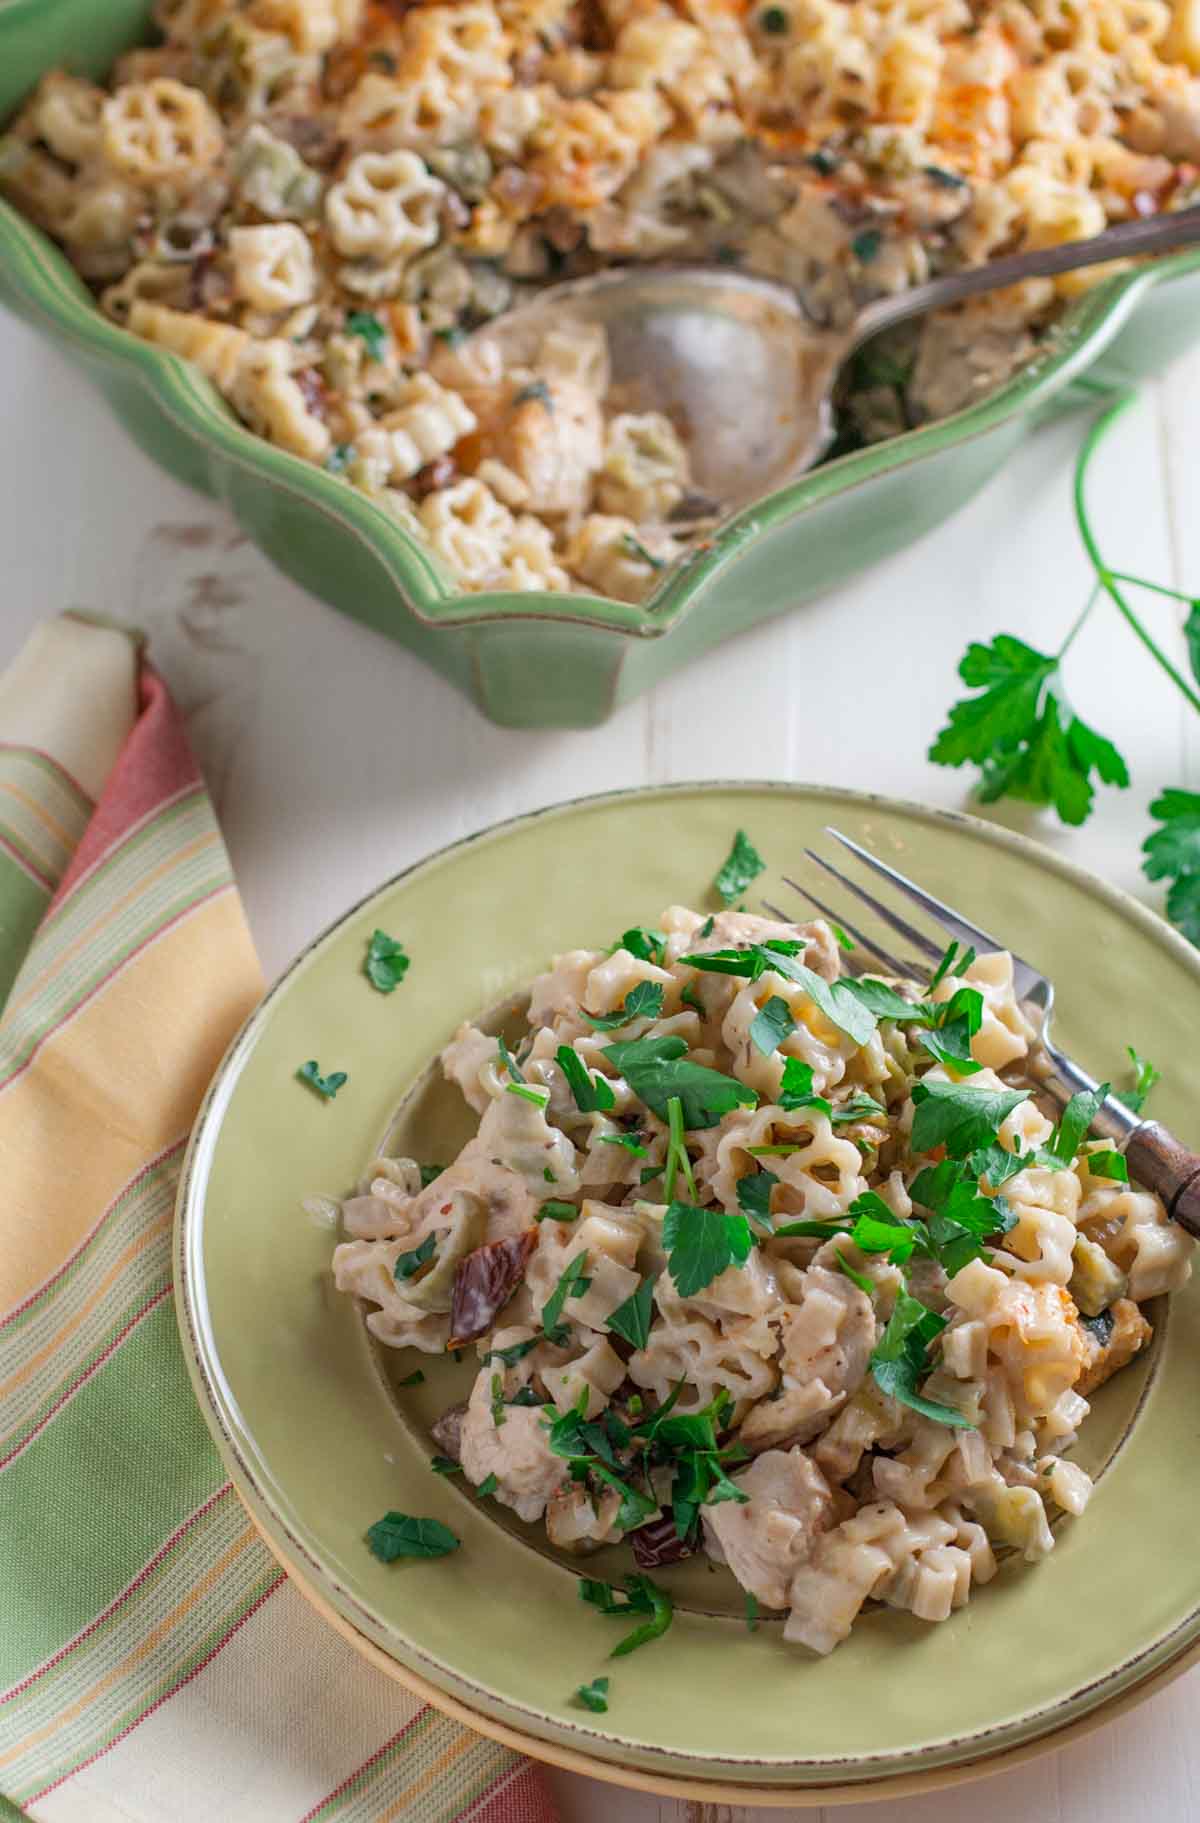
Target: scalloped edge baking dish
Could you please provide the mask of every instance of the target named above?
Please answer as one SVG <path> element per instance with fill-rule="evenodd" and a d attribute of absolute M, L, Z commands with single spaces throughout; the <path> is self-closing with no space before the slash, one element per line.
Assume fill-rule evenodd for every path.
<path fill-rule="evenodd" d="M 504 725 L 529 728 L 593 726 L 658 679 L 737 631 L 797 606 L 933 528 L 977 492 L 1042 416 L 1153 372 L 1200 337 L 1200 249 L 1109 277 L 1075 302 L 1036 360 L 990 397 L 955 416 L 831 462 L 737 515 L 669 572 L 647 602 L 634 606 L 587 594 L 460 593 L 440 566 L 386 512 L 340 479 L 266 443 L 237 422 L 209 383 L 183 359 L 145 344 L 107 320 L 55 244 L 7 205 L 0 202 L 0 299 L 55 342 L 97 383 L 138 445 L 177 478 L 228 503 L 241 527 L 285 574 L 330 604 L 408 647 L 470 695 L 487 716 Z M 58 64 L 96 77 L 146 32 L 150 0 L 0 0 L 0 119 L 6 118 L 44 72 Z"/>

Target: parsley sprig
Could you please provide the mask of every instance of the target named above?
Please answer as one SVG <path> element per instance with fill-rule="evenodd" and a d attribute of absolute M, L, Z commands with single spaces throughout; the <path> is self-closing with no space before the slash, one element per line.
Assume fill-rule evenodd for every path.
<path fill-rule="evenodd" d="M 985 804 L 1006 797 L 1053 808 L 1063 823 L 1078 826 L 1093 812 L 1097 784 L 1125 788 L 1130 782 L 1127 764 L 1113 743 L 1077 716 L 1067 697 L 1063 668 L 1070 647 L 1102 597 L 1107 597 L 1151 657 L 1197 714 L 1200 708 L 1200 598 L 1109 567 L 1102 556 L 1086 507 L 1085 482 L 1096 448 L 1136 395 L 1127 391 L 1099 415 L 1085 436 L 1075 468 L 1074 497 L 1077 526 L 1095 578 L 1089 600 L 1056 652 L 1042 653 L 1004 632 L 987 644 L 971 643 L 959 665 L 959 675 L 973 693 L 954 704 L 928 755 L 936 764 L 979 767 L 976 795 Z M 1157 823 L 1142 845 L 1143 871 L 1150 880 L 1167 882 L 1166 914 L 1192 942 L 1200 943 L 1200 793 L 1168 786 L 1154 798 L 1149 811 Z M 1129 600 L 1130 587 L 1172 598 L 1188 610 L 1182 629 L 1187 647 L 1191 683 L 1156 641 Z"/>

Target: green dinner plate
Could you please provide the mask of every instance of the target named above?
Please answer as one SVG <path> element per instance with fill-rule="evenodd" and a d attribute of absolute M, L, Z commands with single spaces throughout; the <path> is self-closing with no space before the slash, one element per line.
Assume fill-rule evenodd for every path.
<path fill-rule="evenodd" d="M 501 825 L 418 864 L 351 911 L 294 963 L 239 1036 L 210 1087 L 186 1160 L 177 1220 L 179 1316 L 196 1390 L 239 1491 L 268 1538 L 333 1609 L 397 1663 L 485 1718 L 638 1773 L 780 1788 L 852 1783 L 971 1765 L 1052 1734 L 1175 1663 L 1200 1637 L 1200 1571 L 1189 1534 L 1200 1497 L 1200 1280 L 1157 1313 L 1154 1347 L 1099 1394 L 1076 1455 L 1100 1480 L 1085 1517 L 1060 1525 L 1055 1553 L 1035 1569 L 1013 1560 L 949 1622 L 932 1628 L 886 1608 L 864 1614 L 850 1640 L 824 1661 L 784 1645 L 778 1622 L 747 1631 L 736 1585 L 700 1560 L 658 1574 L 676 1596 L 677 1620 L 664 1638 L 624 1659 L 607 1659 L 620 1627 L 579 1604 L 575 1564 L 465 1486 L 430 1473 L 429 1420 L 458 1393 L 471 1365 L 376 1354 L 355 1305 L 331 1286 L 332 1228 L 303 1199 L 350 1188 L 402 1104 L 400 1147 L 431 1163 L 468 1134 L 469 1118 L 428 1067 L 459 1022 L 496 1006 L 566 947 L 602 944 L 675 901 L 702 907 L 735 828 L 746 828 L 770 864 L 749 897 L 787 898 L 780 878 L 833 821 L 1037 962 L 1057 982 L 1057 1038 L 1097 1075 L 1120 1077 L 1130 1042 L 1164 1069 L 1153 1111 L 1187 1141 L 1199 1138 L 1190 1101 L 1190 1054 L 1200 1022 L 1200 957 L 1176 934 L 1136 903 L 1025 840 L 970 819 L 865 796 L 791 785 L 703 784 L 586 799 Z M 366 1550 L 364 1529 L 390 1507 L 443 1520 L 463 1541 L 446 1559 L 383 1566 Z M 414 960 L 402 987 L 381 996 L 362 973 L 367 943 L 377 926 L 402 939 Z M 349 1075 L 335 1101 L 323 1102 L 294 1076 L 308 1058 Z M 612 1679 L 608 1714 L 594 1717 L 571 1702 L 575 1687 L 605 1672 Z M 621 1548 L 588 1560 L 588 1573 L 614 1578 L 633 1566 Z M 397 1385 L 420 1360 L 424 1385 Z"/>

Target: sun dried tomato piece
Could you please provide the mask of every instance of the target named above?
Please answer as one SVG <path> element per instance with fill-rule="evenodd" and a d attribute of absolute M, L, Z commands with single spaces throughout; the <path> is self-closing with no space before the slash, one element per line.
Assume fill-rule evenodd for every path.
<path fill-rule="evenodd" d="M 694 1553 L 695 1546 L 678 1537 L 673 1513 L 666 1512 L 632 1532 L 629 1537 L 637 1563 L 642 1570 L 650 1570 L 678 1562 Z"/>
<path fill-rule="evenodd" d="M 450 1349 L 461 1347 L 487 1333 L 523 1278 L 529 1257 L 537 1241 L 537 1229 L 531 1228 L 517 1235 L 484 1244 L 467 1255 L 459 1266 L 452 1291 Z"/>

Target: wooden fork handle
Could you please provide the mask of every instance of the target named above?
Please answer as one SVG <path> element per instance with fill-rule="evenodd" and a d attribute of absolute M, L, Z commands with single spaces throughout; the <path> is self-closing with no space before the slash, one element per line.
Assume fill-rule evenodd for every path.
<path fill-rule="evenodd" d="M 1185 1147 L 1161 1124 L 1149 1120 L 1138 1127 L 1125 1150 L 1131 1178 L 1160 1196 L 1170 1217 L 1194 1237 L 1200 1238 L 1200 1156 Z"/>

